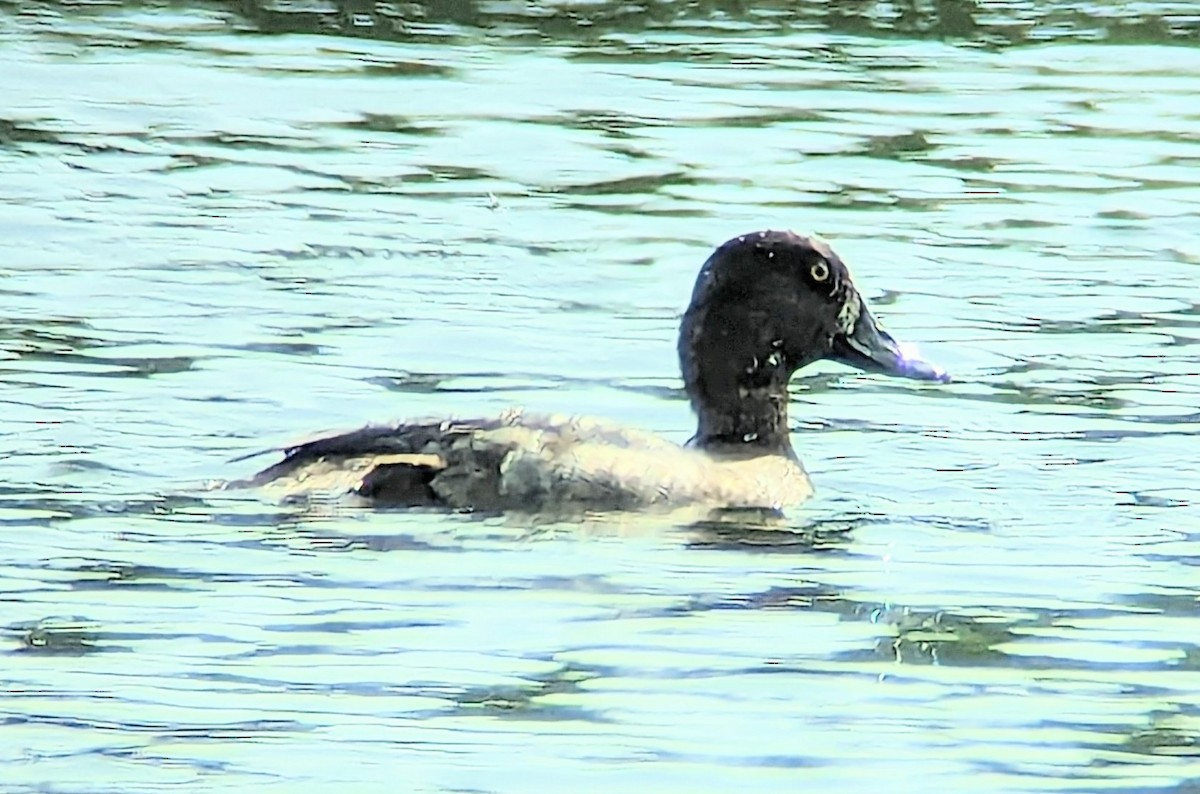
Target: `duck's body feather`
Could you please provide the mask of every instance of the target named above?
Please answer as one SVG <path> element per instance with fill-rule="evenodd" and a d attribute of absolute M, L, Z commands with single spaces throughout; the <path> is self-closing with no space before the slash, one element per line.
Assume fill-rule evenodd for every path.
<path fill-rule="evenodd" d="M 722 452 L 681 447 L 655 435 L 586 417 L 526 413 L 515 409 L 493 418 L 470 420 L 431 420 L 368 427 L 346 433 L 321 437 L 287 448 L 285 458 L 243 485 L 266 486 L 287 496 L 337 495 L 352 492 L 382 504 L 410 506 L 434 505 L 463 510 L 548 512 L 566 509 L 621 510 L 661 507 L 667 509 L 697 504 L 775 509 L 803 501 L 813 491 L 807 474 L 793 456 L 785 454 L 748 454 L 743 448 Z"/>

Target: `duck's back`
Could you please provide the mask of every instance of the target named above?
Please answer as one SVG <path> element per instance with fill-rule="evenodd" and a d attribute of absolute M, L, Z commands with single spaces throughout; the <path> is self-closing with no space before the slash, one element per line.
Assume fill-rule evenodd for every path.
<path fill-rule="evenodd" d="M 338 496 L 350 492 L 379 503 L 407 506 L 431 505 L 463 510 L 622 510 L 702 504 L 725 507 L 777 507 L 797 503 L 812 493 L 808 477 L 792 456 L 782 454 L 718 456 L 678 446 L 655 435 L 588 418 L 511 412 L 490 419 L 429 421 L 367 427 L 347 433 L 317 438 L 286 449 L 284 459 L 240 485 L 260 486 L 288 496 Z"/>

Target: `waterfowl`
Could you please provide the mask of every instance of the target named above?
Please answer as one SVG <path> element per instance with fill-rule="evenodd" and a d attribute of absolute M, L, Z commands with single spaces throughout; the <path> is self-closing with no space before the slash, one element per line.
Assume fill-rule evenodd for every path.
<path fill-rule="evenodd" d="M 788 423 L 788 384 L 794 372 L 819 359 L 830 359 L 867 371 L 926 381 L 947 381 L 944 371 L 904 353 L 871 315 L 840 257 L 822 240 L 785 231 L 763 231 L 736 237 L 719 246 L 702 266 L 681 324 L 678 351 L 685 389 L 698 421 L 695 435 L 682 447 L 654 435 L 592 419 L 509 411 L 493 418 L 433 420 L 369 426 L 351 432 L 321 437 L 284 449 L 284 459 L 236 485 L 281 488 L 287 495 L 351 493 L 378 504 L 440 507 L 466 511 L 623 510 L 694 505 L 778 509 L 801 502 L 812 493 L 812 485 L 790 442 Z"/>

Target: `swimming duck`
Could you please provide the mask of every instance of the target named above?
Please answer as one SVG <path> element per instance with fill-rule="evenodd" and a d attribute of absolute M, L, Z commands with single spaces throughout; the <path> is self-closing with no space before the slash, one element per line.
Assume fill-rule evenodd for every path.
<path fill-rule="evenodd" d="M 764 231 L 735 237 L 716 249 L 702 267 L 681 324 L 678 351 L 685 389 L 698 420 L 696 433 L 683 448 L 655 435 L 587 418 L 530 414 L 516 409 L 485 420 L 448 419 L 369 426 L 351 432 L 321 437 L 284 449 L 284 459 L 236 485 L 281 487 L 287 495 L 353 494 L 379 504 L 440 507 L 468 511 L 622 510 L 695 505 L 776 510 L 805 500 L 813 487 L 790 442 L 788 423 L 788 382 L 797 370 L 819 359 L 832 359 L 866 371 L 926 381 L 948 381 L 945 371 L 903 353 L 895 340 L 878 326 L 851 280 L 847 267 L 825 241 L 787 231 Z"/>

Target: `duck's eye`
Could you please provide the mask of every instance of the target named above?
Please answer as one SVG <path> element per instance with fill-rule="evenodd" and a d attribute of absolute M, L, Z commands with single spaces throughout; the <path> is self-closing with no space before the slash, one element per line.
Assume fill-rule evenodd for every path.
<path fill-rule="evenodd" d="M 827 262 L 822 259 L 813 263 L 810 267 L 810 275 L 814 282 L 823 283 L 829 279 L 830 275 L 830 269 Z"/>

